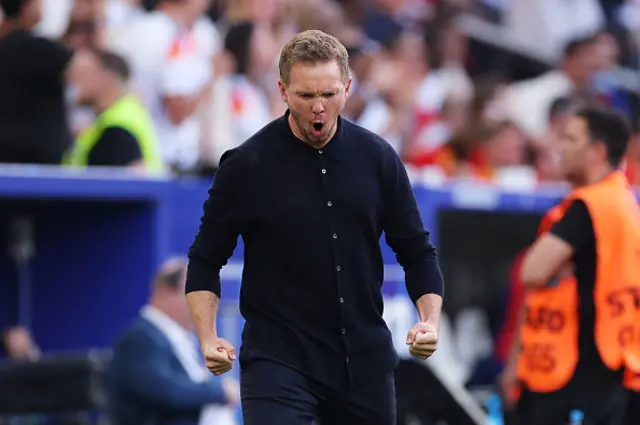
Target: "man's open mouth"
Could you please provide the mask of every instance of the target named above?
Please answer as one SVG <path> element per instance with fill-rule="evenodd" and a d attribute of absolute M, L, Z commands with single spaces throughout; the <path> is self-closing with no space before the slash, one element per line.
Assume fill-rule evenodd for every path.
<path fill-rule="evenodd" d="M 324 125 L 322 122 L 317 122 L 313 123 L 313 128 L 317 131 L 321 131 L 323 129 Z"/>

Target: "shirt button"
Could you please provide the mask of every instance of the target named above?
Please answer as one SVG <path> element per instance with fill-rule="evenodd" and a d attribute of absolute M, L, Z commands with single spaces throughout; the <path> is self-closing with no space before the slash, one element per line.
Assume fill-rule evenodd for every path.
<path fill-rule="evenodd" d="M 340 297 L 342 298 L 339 298 L 339 301 L 341 304 L 344 303 L 344 298 Z"/>
<path fill-rule="evenodd" d="M 318 150 L 319 155 L 320 154 L 323 154 L 323 150 Z"/>
<path fill-rule="evenodd" d="M 333 239 L 337 239 L 338 237 L 336 233 L 335 233 L 332 235 Z"/>
<path fill-rule="evenodd" d="M 339 266 L 336 266 L 336 269 L 338 272 L 341 271 L 341 266 L 337 265 Z"/>
<path fill-rule="evenodd" d="M 346 363 L 349 363 L 349 357 L 346 357 Z"/>
<path fill-rule="evenodd" d="M 326 169 L 322 169 L 321 172 L 322 174 L 326 174 Z"/>
<path fill-rule="evenodd" d="M 345 332 L 347 332 L 345 328 L 343 328 L 342 327 L 341 332 L 343 335 L 347 333 Z"/>
<path fill-rule="evenodd" d="M 327 204 L 327 206 L 331 207 L 333 205 L 331 201 L 328 201 Z"/>

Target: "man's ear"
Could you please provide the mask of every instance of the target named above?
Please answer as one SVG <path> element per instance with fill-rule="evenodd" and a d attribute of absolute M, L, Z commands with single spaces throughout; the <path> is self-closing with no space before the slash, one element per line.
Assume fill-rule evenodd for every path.
<path fill-rule="evenodd" d="M 279 92 L 282 100 L 286 103 L 288 103 L 288 96 L 285 84 L 281 81 L 283 80 L 279 80 L 278 83 Z"/>

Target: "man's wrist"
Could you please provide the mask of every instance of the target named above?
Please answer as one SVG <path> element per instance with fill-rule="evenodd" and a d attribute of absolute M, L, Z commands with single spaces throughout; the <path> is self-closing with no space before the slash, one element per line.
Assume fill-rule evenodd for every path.
<path fill-rule="evenodd" d="M 208 330 L 209 331 L 200 332 L 196 333 L 198 334 L 198 338 L 201 344 L 202 343 L 216 340 L 218 337 L 217 338 L 217 333 L 214 329 L 214 331 Z"/>
<path fill-rule="evenodd" d="M 437 329 L 439 324 L 439 318 L 431 317 L 427 317 L 427 318 L 423 320 L 421 317 L 420 321 L 421 323 L 432 326 Z"/>
<path fill-rule="evenodd" d="M 442 306 L 442 296 L 435 294 L 424 294 L 416 302 L 416 309 L 417 307 L 420 322 L 434 326 L 437 330 L 439 323 Z"/>

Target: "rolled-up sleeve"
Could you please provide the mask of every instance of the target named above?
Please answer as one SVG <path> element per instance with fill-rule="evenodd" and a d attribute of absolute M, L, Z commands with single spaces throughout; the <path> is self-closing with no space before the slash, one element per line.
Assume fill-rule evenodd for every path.
<path fill-rule="evenodd" d="M 186 293 L 202 290 L 210 291 L 221 297 L 220 271 L 232 255 L 237 244 L 238 237 L 242 231 L 243 214 L 242 207 L 242 182 L 244 177 L 242 169 L 242 162 L 237 150 L 230 150 L 223 155 L 207 199 L 204 205 L 204 210 L 199 229 L 194 241 L 189 250 L 189 261 L 186 286 Z"/>
<path fill-rule="evenodd" d="M 423 295 L 430 294 L 444 295 L 444 281 L 439 263 L 437 250 L 430 240 L 429 234 L 424 226 L 411 184 L 404 166 L 402 162 L 395 152 L 388 152 L 384 160 L 383 185 L 384 206 L 383 227 L 387 244 L 391 247 L 395 254 L 398 262 L 404 268 L 406 286 L 408 294 L 414 303 Z"/>

